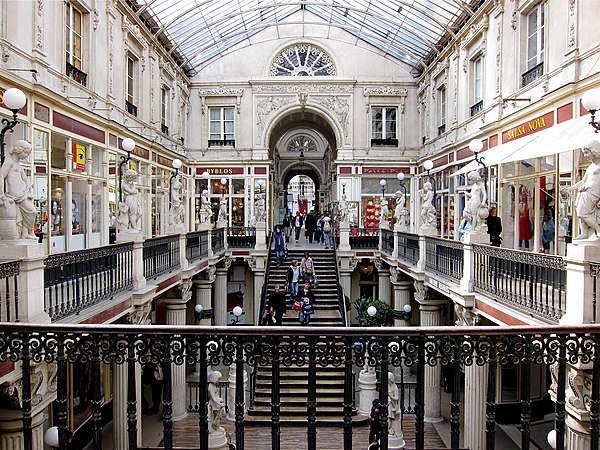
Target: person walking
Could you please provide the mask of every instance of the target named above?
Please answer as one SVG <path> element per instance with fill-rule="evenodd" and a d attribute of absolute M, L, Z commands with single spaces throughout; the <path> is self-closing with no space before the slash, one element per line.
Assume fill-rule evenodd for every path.
<path fill-rule="evenodd" d="M 269 294 L 268 304 L 268 308 L 270 319 L 271 324 L 276 325 L 281 325 L 283 317 L 286 312 L 286 298 L 285 293 L 281 291 L 281 287 L 279 284 L 275 284 L 273 292 Z"/>
<path fill-rule="evenodd" d="M 305 250 L 303 259 L 302 259 L 300 267 L 301 267 L 301 274 L 304 275 L 307 271 L 307 269 L 311 269 L 312 273 L 316 274 L 315 268 L 314 266 L 314 262 L 308 251 L 306 251 Z"/>
<path fill-rule="evenodd" d="M 314 234 L 316 227 L 316 219 L 313 211 L 311 210 L 307 216 L 305 220 L 305 228 L 309 242 L 310 243 L 314 242 L 313 241 Z"/>
<path fill-rule="evenodd" d="M 286 243 L 289 243 L 291 232 L 291 221 L 289 215 L 286 213 L 283 219 L 283 220 L 282 224 L 285 237 Z"/>
<path fill-rule="evenodd" d="M 322 228 L 324 237 L 325 249 L 334 248 L 333 239 L 333 227 L 331 223 L 331 218 L 326 214 L 323 219 L 323 224 Z"/>
<path fill-rule="evenodd" d="M 319 244 L 323 242 L 323 238 L 322 225 L 323 215 L 319 214 L 316 217 L 316 224 L 314 240 Z"/>
<path fill-rule="evenodd" d="M 542 240 L 543 248 L 542 246 L 543 253 L 549 253 L 551 244 L 555 239 L 555 222 L 553 216 L 552 210 L 547 210 L 545 217 L 542 224 Z"/>
<path fill-rule="evenodd" d="M 314 312 L 314 294 L 309 283 L 308 282 L 304 284 L 304 288 L 299 292 L 298 297 L 302 302 L 302 308 L 299 312 L 299 320 L 302 325 L 308 325 L 311 316 Z"/>
<path fill-rule="evenodd" d="M 288 269 L 287 274 L 287 282 L 290 289 L 290 294 L 291 298 L 296 299 L 298 292 L 298 284 L 301 277 L 301 270 L 297 260 L 293 259 L 292 263 Z"/>
<path fill-rule="evenodd" d="M 278 225 L 275 230 L 274 237 L 273 235 L 274 243 L 274 247 L 276 254 L 276 263 L 278 267 L 279 267 L 283 258 L 286 248 L 285 238 L 282 231 L 280 226 Z"/>
<path fill-rule="evenodd" d="M 300 211 L 297 211 L 294 220 L 295 239 L 296 243 L 298 243 L 302 227 L 303 227 L 304 223 L 304 219 L 300 213 Z"/>
<path fill-rule="evenodd" d="M 488 233 L 490 236 L 490 244 L 493 246 L 500 247 L 502 240 L 501 236 L 502 230 L 501 218 L 497 216 L 497 208 L 493 206 L 490 210 L 490 214 L 487 219 L 487 223 Z"/>

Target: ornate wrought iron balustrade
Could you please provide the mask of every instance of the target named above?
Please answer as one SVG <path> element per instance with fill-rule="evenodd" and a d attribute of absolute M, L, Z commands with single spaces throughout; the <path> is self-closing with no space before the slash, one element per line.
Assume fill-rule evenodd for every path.
<path fill-rule="evenodd" d="M 548 255 L 481 245 L 473 245 L 474 258 L 473 275 L 473 287 L 475 291 L 492 297 L 498 301 L 555 322 L 564 314 L 566 306 L 566 263 L 562 256 Z"/>
<path fill-rule="evenodd" d="M 598 311 L 598 278 L 600 278 L 600 264 L 594 263 L 590 263 L 590 273 L 593 278 L 592 297 L 593 295 L 592 302 L 592 308 L 593 306 L 592 315 L 592 323 L 598 323 L 598 318 L 600 314 L 600 311 Z"/>
<path fill-rule="evenodd" d="M 542 76 L 544 72 L 544 63 L 542 62 L 522 74 L 522 87 L 524 87 Z"/>
<path fill-rule="evenodd" d="M 309 450 L 316 450 L 316 420 L 320 410 L 315 402 L 316 373 L 318 365 L 332 365 L 344 370 L 343 449 L 350 450 L 365 443 L 353 443 L 352 425 L 353 367 L 367 365 L 380 368 L 382 449 L 388 449 L 387 428 L 388 374 L 394 367 L 407 366 L 416 376 L 415 409 L 416 449 L 424 450 L 425 369 L 443 364 L 451 366 L 456 376 L 449 405 L 452 449 L 459 449 L 461 413 L 461 396 L 471 389 L 486 390 L 485 422 L 488 450 L 495 449 L 497 375 L 503 367 L 521 366 L 524 373 L 521 384 L 540 382 L 531 378 L 532 364 L 551 366 L 552 385 L 549 394 L 555 402 L 555 425 L 558 443 L 564 442 L 566 423 L 565 397 L 568 365 L 576 365 L 590 377 L 584 393 L 588 401 L 579 406 L 579 413 L 590 414 L 591 450 L 598 450 L 600 395 L 600 325 L 531 327 L 449 327 L 351 328 L 239 327 L 68 325 L 0 324 L 0 361 L 24 362 L 18 366 L 25 381 L 44 364 L 56 364 L 57 397 L 53 404 L 54 425 L 58 426 L 62 450 L 66 450 L 67 420 L 68 364 L 75 362 L 89 364 L 91 378 L 97 382 L 101 379 L 101 363 L 127 366 L 128 371 L 113 371 L 111 375 L 127 377 L 127 398 L 119 400 L 127 403 L 127 427 L 131 449 L 137 448 L 138 411 L 136 389 L 140 381 L 137 367 L 151 361 L 162 366 L 164 374 L 163 421 L 164 449 L 173 449 L 172 390 L 173 370 L 184 365 L 198 368 L 198 404 L 207 405 L 207 373 L 210 367 L 232 367 L 236 372 L 235 436 L 237 449 L 244 450 L 244 367 L 257 365 L 270 366 L 273 374 L 272 395 L 271 448 L 278 449 L 285 434 L 281 432 L 279 401 L 280 384 L 279 369 L 299 364 L 308 368 L 307 442 Z M 22 388 L 22 408 L 25 450 L 32 450 L 32 385 L 24 382 Z M 529 384 L 521 390 L 521 426 L 523 449 L 528 450 L 532 405 L 531 390 Z M 91 395 L 94 449 L 101 449 L 101 410 L 104 400 L 99 389 L 93 389 Z M 461 371 L 482 371 L 488 379 L 487 385 L 467 386 L 462 392 L 460 378 Z M 208 448 L 208 410 L 201 408 L 198 418 L 199 448 Z"/>
<path fill-rule="evenodd" d="M 420 235 L 401 232 L 397 233 L 398 239 L 398 258 L 406 261 L 411 263 L 415 266 L 418 262 L 420 257 L 419 236 Z"/>
<path fill-rule="evenodd" d="M 212 230 L 211 237 L 211 246 L 213 254 L 217 254 L 221 252 L 225 249 L 225 228 L 216 228 Z"/>
<path fill-rule="evenodd" d="M 52 320 L 57 320 L 78 312 L 88 307 L 113 297 L 119 293 L 133 288 L 133 243 L 126 243 L 99 248 L 49 255 L 44 262 L 44 286 L 45 310 Z"/>
<path fill-rule="evenodd" d="M 381 252 L 389 256 L 393 256 L 394 246 L 394 231 L 386 229 L 381 229 Z"/>
<path fill-rule="evenodd" d="M 350 233 L 349 241 L 351 249 L 368 249 L 375 250 L 379 249 L 379 241 L 380 231 L 379 229 L 359 228 L 351 228 Z"/>
<path fill-rule="evenodd" d="M 461 242 L 446 239 L 430 237 L 426 237 L 426 255 L 425 268 L 440 275 L 447 276 L 458 283 L 463 275 L 463 269 L 464 253 L 463 246 Z"/>
<path fill-rule="evenodd" d="M 151 279 L 180 268 L 180 260 L 179 235 L 159 237 L 144 241 L 143 247 L 144 278 Z"/>
<path fill-rule="evenodd" d="M 190 262 L 208 258 L 208 247 L 209 231 L 205 230 L 201 231 L 187 233 L 186 238 L 186 258 L 188 262 Z"/>
<path fill-rule="evenodd" d="M 66 75 L 70 77 L 70 78 L 84 86 L 88 85 L 87 84 L 87 74 L 73 65 L 66 61 Z"/>
<path fill-rule="evenodd" d="M 229 227 L 227 230 L 227 244 L 228 248 L 254 248 L 256 244 L 256 229 L 252 227 Z"/>
<path fill-rule="evenodd" d="M 19 311 L 18 278 L 20 266 L 19 261 L 0 263 L 0 322 L 20 322 Z"/>

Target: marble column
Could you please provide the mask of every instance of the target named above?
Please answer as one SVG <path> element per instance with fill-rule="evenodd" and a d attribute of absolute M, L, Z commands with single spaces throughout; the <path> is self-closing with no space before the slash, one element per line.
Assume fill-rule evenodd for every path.
<path fill-rule="evenodd" d="M 196 298 L 195 303 L 202 306 L 203 311 L 212 310 L 212 297 L 213 283 L 215 280 L 215 271 L 213 266 L 210 270 L 199 274 L 200 279 L 195 279 L 194 282 L 196 289 Z M 201 326 L 211 326 L 211 317 L 206 317 L 197 322 Z"/>
<path fill-rule="evenodd" d="M 214 285 L 214 305 L 213 310 L 214 324 L 217 326 L 222 326 L 227 325 L 227 276 L 228 268 L 218 267 L 216 271 L 216 277 Z"/>
<path fill-rule="evenodd" d="M 434 423 L 442 421 L 441 410 L 441 364 L 435 366 L 425 365 L 425 383 L 424 390 L 425 394 L 424 407 L 424 420 L 428 423 Z M 427 293 L 427 288 L 422 281 L 415 281 L 415 300 L 419 303 L 420 321 L 420 325 L 424 327 L 434 327 L 442 325 L 442 312 L 441 307 L 445 300 L 435 299 L 429 299 Z"/>
<path fill-rule="evenodd" d="M 172 395 L 172 417 L 174 421 L 182 418 L 186 415 L 186 401 L 185 396 L 186 388 L 185 365 L 178 365 L 173 363 L 171 366 L 171 377 L 172 381 L 171 385 Z M 186 325 L 186 297 L 179 299 L 168 299 L 166 302 L 166 325 Z"/>
<path fill-rule="evenodd" d="M 379 300 L 380 300 L 391 306 L 393 305 L 392 292 L 390 278 L 390 272 L 387 265 L 381 262 L 381 268 L 378 268 L 378 276 Z"/>
<path fill-rule="evenodd" d="M 340 271 L 340 282 L 342 289 L 343 294 L 349 298 L 351 302 L 352 300 L 352 295 L 351 280 L 352 272 L 348 271 Z"/>

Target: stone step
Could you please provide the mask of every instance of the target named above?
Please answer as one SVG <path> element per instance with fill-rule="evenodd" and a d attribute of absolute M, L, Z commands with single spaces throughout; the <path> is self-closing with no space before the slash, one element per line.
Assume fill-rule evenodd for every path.
<path fill-rule="evenodd" d="M 281 427 L 296 427 L 300 426 L 305 427 L 307 423 L 307 417 L 295 416 L 285 414 L 280 416 L 279 421 Z M 244 417 L 244 425 L 252 427 L 269 427 L 271 423 L 271 418 L 266 416 L 253 416 L 249 414 Z M 343 415 L 338 416 L 324 417 L 317 416 L 316 425 L 323 427 L 336 427 L 343 426 Z M 352 417 L 352 426 L 366 426 L 368 422 L 369 417 L 354 413 Z"/>

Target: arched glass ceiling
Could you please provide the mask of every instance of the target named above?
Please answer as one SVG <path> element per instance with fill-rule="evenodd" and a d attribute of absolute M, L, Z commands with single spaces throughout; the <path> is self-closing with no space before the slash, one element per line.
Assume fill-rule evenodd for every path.
<path fill-rule="evenodd" d="M 328 26 L 343 29 L 412 67 L 419 74 L 437 52 L 436 46 L 453 36 L 458 27 L 468 19 L 481 0 L 128 0 L 131 7 L 146 23 L 178 61 L 186 68 L 193 70 L 237 44 L 268 27 L 280 27 L 282 21 L 299 10 L 309 11 L 318 17 L 305 16 L 304 23 L 321 23 L 319 19 L 326 22 Z"/>

